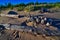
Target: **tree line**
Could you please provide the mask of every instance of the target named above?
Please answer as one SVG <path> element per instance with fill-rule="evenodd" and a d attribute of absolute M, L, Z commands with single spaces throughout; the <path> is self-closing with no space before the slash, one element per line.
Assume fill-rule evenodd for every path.
<path fill-rule="evenodd" d="M 19 4 L 13 5 L 10 3 L 8 3 L 4 5 L 0 5 L 0 10 L 12 9 L 17 7 L 18 12 L 19 11 L 28 10 L 32 11 L 30 10 L 38 10 L 40 8 L 51 8 L 56 7 L 60 8 L 60 2 L 52 3 L 45 3 L 47 2 L 41 3 L 37 2 L 33 3 L 35 2 L 31 2 L 26 4 L 25 3 L 21 3 Z"/>

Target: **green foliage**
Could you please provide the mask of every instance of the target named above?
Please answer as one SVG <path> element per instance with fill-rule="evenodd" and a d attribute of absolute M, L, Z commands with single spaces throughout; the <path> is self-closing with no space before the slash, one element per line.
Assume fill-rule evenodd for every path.
<path fill-rule="evenodd" d="M 30 5 L 32 6 L 28 5 L 30 6 L 25 7 L 24 11 L 28 12 L 33 11 L 34 7 L 35 6 Z"/>
<path fill-rule="evenodd" d="M 7 6 L 7 8 L 12 9 L 13 9 L 13 7 L 15 6 L 10 3 L 8 3 Z"/>
<path fill-rule="evenodd" d="M 31 3 L 26 4 L 27 6 L 32 5 L 34 5 L 34 2 L 29 2 Z"/>
<path fill-rule="evenodd" d="M 0 10 L 5 10 L 6 8 L 6 6 L 2 5 L 0 6 Z"/>
<path fill-rule="evenodd" d="M 20 8 L 19 6 L 17 10 L 19 11 L 23 11 L 25 7 L 24 6 L 20 6 Z"/>
<path fill-rule="evenodd" d="M 23 3 L 15 5 L 15 7 L 19 7 L 16 9 L 19 11 L 23 11 L 26 5 Z"/>
<path fill-rule="evenodd" d="M 38 5 L 41 4 L 37 2 L 34 4 Z"/>
<path fill-rule="evenodd" d="M 36 10 L 40 10 L 40 8 L 60 8 L 60 2 L 52 3 L 47 4 L 46 2 L 42 3 L 35 2 L 35 6 L 34 7 L 34 2 L 31 2 L 27 4 L 22 3 L 14 5 L 13 5 L 10 3 L 9 3 L 4 6 L 5 5 L 0 5 L 0 10 L 11 9 L 16 8 L 16 6 L 18 11 L 22 11 L 25 10 L 23 11 L 27 10 L 28 12 L 31 11 Z"/>
<path fill-rule="evenodd" d="M 24 3 L 19 4 L 15 5 L 15 7 L 26 6 Z"/>

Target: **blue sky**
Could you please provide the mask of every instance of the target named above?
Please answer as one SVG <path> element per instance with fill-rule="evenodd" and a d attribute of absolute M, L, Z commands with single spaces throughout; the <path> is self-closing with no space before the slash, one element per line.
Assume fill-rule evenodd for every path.
<path fill-rule="evenodd" d="M 15 4 L 24 3 L 32 2 L 36 2 L 36 0 L 4 0 L 0 0 L 0 5 L 7 3 Z M 60 0 L 37 0 L 39 2 L 49 2 L 47 3 L 52 2 L 52 3 L 55 2 L 60 2 Z"/>

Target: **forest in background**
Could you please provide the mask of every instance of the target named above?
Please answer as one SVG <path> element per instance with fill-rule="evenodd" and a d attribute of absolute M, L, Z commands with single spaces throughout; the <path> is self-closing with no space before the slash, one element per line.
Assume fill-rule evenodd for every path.
<path fill-rule="evenodd" d="M 20 11 L 27 11 L 27 12 L 31 11 L 40 10 L 42 8 L 48 8 L 49 9 L 54 8 L 55 9 L 60 8 L 60 2 L 52 3 L 45 3 L 47 2 L 43 3 L 34 2 L 36 3 L 33 2 L 31 2 L 26 4 L 22 3 L 14 5 L 13 5 L 10 3 L 8 3 L 4 5 L 0 5 L 0 11 L 3 10 L 11 9 L 11 10 L 15 8 L 18 8 L 15 10 Z"/>

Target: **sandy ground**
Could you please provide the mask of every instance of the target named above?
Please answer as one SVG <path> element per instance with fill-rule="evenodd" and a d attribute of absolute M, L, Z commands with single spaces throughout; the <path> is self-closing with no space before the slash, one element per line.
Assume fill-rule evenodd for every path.
<path fill-rule="evenodd" d="M 23 32 L 19 32 L 20 36 L 20 38 L 17 38 L 13 39 L 15 36 L 13 36 L 13 30 L 5 30 L 5 33 L 0 36 L 0 40 L 9 40 L 10 38 L 13 40 L 60 40 L 60 36 L 41 36 L 43 35 L 36 36 L 29 33 Z M 17 19 L 19 18 L 14 18 L 4 17 L 0 17 L 0 23 L 9 23 L 16 24 L 14 23 L 19 24 L 23 22 L 26 21 L 27 18 L 21 18 Z M 46 17 L 55 18 L 60 19 L 60 12 L 56 13 L 52 13 L 48 14 L 42 14 Z M 39 15 L 40 13 L 35 12 L 31 12 L 32 15 Z M 28 13 L 27 14 L 23 12 L 19 12 L 18 11 L 19 15 L 21 14 L 22 15 L 27 15 Z M 4 11 L 4 13 L 5 13 L 5 12 Z M 10 37 L 10 35 L 11 35 L 11 36 Z"/>
<path fill-rule="evenodd" d="M 1 33 L 0 40 L 10 40 L 8 39 L 15 40 L 60 40 L 60 37 L 58 36 L 59 37 L 55 36 L 41 36 L 43 35 L 36 36 L 29 33 L 23 32 L 18 32 L 20 37 L 14 38 L 16 36 L 12 36 L 14 35 L 13 31 L 14 33 L 14 30 L 5 30 L 5 32 L 6 33 L 2 34 Z M 16 30 L 15 32 L 17 32 Z"/>

